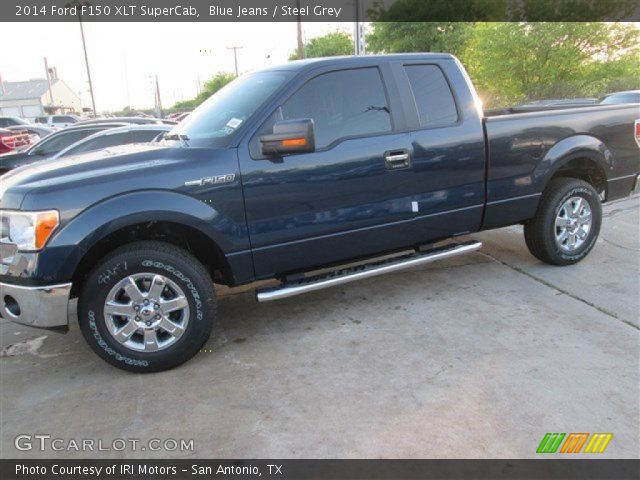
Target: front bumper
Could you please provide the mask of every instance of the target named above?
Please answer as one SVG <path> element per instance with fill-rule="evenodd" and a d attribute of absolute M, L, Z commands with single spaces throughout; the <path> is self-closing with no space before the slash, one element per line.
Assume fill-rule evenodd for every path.
<path fill-rule="evenodd" d="M 4 319 L 33 327 L 45 328 L 64 327 L 68 325 L 68 309 L 72 284 L 68 283 L 46 286 L 31 287 L 14 285 L 0 282 L 0 314 Z"/>

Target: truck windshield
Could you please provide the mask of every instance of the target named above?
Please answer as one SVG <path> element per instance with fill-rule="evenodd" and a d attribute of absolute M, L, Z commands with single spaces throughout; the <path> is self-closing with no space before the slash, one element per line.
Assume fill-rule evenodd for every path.
<path fill-rule="evenodd" d="M 225 147 L 235 132 L 292 74 L 285 71 L 270 71 L 246 75 L 236 79 L 217 92 L 197 108 L 167 135 L 167 138 L 178 138 L 186 140 L 190 146 Z"/>

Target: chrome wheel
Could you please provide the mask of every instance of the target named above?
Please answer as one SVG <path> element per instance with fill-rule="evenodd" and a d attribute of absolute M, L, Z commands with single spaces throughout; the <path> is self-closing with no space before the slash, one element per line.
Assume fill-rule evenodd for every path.
<path fill-rule="evenodd" d="M 126 277 L 115 285 L 107 296 L 104 307 L 104 316 L 109 333 L 122 345 L 132 350 L 150 352 L 162 350 L 174 344 L 184 333 L 189 321 L 189 303 L 182 289 L 173 281 L 162 275 L 151 273 L 141 273 Z"/>
<path fill-rule="evenodd" d="M 574 196 L 565 201 L 560 208 L 557 214 L 555 222 L 555 240 L 560 249 L 566 252 L 572 252 L 578 250 L 585 242 L 591 229 L 592 223 L 592 214 L 591 207 L 587 201 L 582 197 L 578 196 Z"/>

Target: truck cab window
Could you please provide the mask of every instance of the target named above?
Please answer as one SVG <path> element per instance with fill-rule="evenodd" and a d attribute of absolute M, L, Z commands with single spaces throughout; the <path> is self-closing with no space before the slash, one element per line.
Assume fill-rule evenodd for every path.
<path fill-rule="evenodd" d="M 421 126 L 426 127 L 443 126 L 455 124 L 458 120 L 458 115 L 453 95 L 446 79 L 440 68 L 435 65 L 406 65 L 405 71 L 409 80 L 419 117 Z"/>
<path fill-rule="evenodd" d="M 340 138 L 388 132 L 392 130 L 390 113 L 381 77 L 377 68 L 361 68 L 363 69 L 344 70 L 322 74 L 308 82 L 301 88 L 282 106 L 283 119 L 293 119 L 312 118 L 315 124 L 316 146 L 320 149 L 326 147 Z"/>

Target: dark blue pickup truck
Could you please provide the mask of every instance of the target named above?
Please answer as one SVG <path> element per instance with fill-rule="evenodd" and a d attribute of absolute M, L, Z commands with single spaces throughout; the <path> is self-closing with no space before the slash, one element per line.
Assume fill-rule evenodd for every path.
<path fill-rule="evenodd" d="M 637 188 L 640 169 L 638 105 L 602 106 L 485 117 L 473 87 L 461 64 L 449 54 L 418 54 L 324 59 L 295 62 L 242 76 L 205 102 L 161 142 L 63 158 L 16 169 L 0 178 L 0 312 L 4 318 L 36 327 L 66 328 L 70 298 L 78 298 L 78 323 L 88 343 L 106 362 L 136 372 L 158 371 L 178 365 L 197 353 L 209 336 L 216 313 L 214 282 L 231 286 L 277 278 L 278 285 L 256 291 L 258 301 L 274 300 L 479 249 L 480 242 L 453 242 L 436 248 L 433 243 L 478 231 L 522 223 L 528 248 L 538 259 L 557 266 L 578 263 L 594 247 L 601 225 L 601 203 L 630 195 Z"/>

